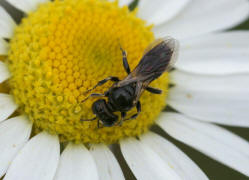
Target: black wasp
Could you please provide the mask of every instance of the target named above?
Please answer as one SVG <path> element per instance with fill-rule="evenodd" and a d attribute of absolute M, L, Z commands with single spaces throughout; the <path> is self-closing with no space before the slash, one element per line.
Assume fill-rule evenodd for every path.
<path fill-rule="evenodd" d="M 120 47 L 123 57 L 123 64 L 124 68 L 128 75 L 127 77 L 121 80 L 117 77 L 110 76 L 100 81 L 92 88 L 87 91 L 88 92 L 105 83 L 110 80 L 115 83 L 103 94 L 93 93 L 81 102 L 87 101 L 86 100 L 91 97 L 108 97 L 108 102 L 104 99 L 100 99 L 96 101 L 92 104 L 92 111 L 96 116 L 91 119 L 81 120 L 84 121 L 89 121 L 98 120 L 98 128 L 101 121 L 103 126 L 110 127 L 116 125 L 120 125 L 126 120 L 134 119 L 138 116 L 141 111 L 141 104 L 139 99 L 144 90 L 148 91 L 155 94 L 160 94 L 163 92 L 161 90 L 148 86 L 151 82 L 159 77 L 166 71 L 168 71 L 177 58 L 178 50 L 178 41 L 170 37 L 155 40 L 145 51 L 144 55 L 135 69 L 131 73 L 127 60 L 127 56 L 125 51 Z M 126 119 L 126 112 L 133 108 L 135 105 L 137 109 L 137 113 Z M 121 119 L 118 123 L 118 116 L 113 113 L 118 111 L 121 112 Z"/>

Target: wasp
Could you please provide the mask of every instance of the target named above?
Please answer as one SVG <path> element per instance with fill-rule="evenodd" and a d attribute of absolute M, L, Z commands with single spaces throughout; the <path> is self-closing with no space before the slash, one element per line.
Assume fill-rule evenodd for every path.
<path fill-rule="evenodd" d="M 115 125 L 119 125 L 121 126 L 124 121 L 134 119 L 140 114 L 141 110 L 141 104 L 139 100 L 143 92 L 147 91 L 154 94 L 161 94 L 162 90 L 149 86 L 150 83 L 161 76 L 165 72 L 169 70 L 177 59 L 179 46 L 178 41 L 170 37 L 165 38 L 157 39 L 149 45 L 146 49 L 142 58 L 138 64 L 133 71 L 131 71 L 127 60 L 127 55 L 120 45 L 120 49 L 122 53 L 123 59 L 123 66 L 128 75 L 122 80 L 114 76 L 110 76 L 100 81 L 92 88 L 86 91 L 89 92 L 102 85 L 109 81 L 114 81 L 113 85 L 103 94 L 93 93 L 83 100 L 82 103 L 91 97 L 107 97 L 107 101 L 104 99 L 99 99 L 95 101 L 92 105 L 92 111 L 95 116 L 91 119 L 81 119 L 81 121 L 91 121 L 98 120 L 98 129 L 100 126 L 100 122 L 105 127 L 110 127 Z M 126 117 L 127 112 L 133 108 L 135 106 L 138 112 L 127 118 Z M 116 112 L 121 112 L 121 120 L 119 121 L 119 116 L 113 113 Z"/>

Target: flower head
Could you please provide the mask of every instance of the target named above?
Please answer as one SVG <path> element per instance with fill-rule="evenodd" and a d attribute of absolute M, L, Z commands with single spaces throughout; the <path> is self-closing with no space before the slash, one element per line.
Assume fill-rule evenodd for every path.
<path fill-rule="evenodd" d="M 249 44 L 246 39 L 249 35 L 248 31 L 226 32 L 218 32 L 236 25 L 248 17 L 249 3 L 245 0 L 231 0 L 210 2 L 204 1 L 154 1 L 141 0 L 136 11 L 129 11 L 126 1 L 88 0 L 64 0 L 60 1 L 32 0 L 7 0 L 13 5 L 27 14 L 18 26 L 4 9 L 0 8 L 0 82 L 0 122 L 0 151 L 0 178 L 6 173 L 4 179 L 50 180 L 55 179 L 125 179 L 120 166 L 113 153 L 117 148 L 108 148 L 107 144 L 118 143 L 125 160 L 137 179 L 208 179 L 198 166 L 173 144 L 149 129 L 155 123 L 171 136 L 193 147 L 211 157 L 244 174 L 249 175 L 248 142 L 213 123 L 237 126 L 248 127 L 248 86 L 249 82 L 248 71 Z M 142 112 L 135 120 L 127 121 L 120 126 L 98 128 L 97 121 L 86 122 L 80 120 L 92 118 L 93 114 L 91 107 L 96 98 L 82 102 L 88 95 L 87 90 L 92 88 L 101 80 L 109 76 L 116 76 L 123 80 L 127 75 L 123 67 L 120 46 L 127 51 L 129 65 L 133 70 L 143 55 L 145 49 L 155 38 L 167 36 L 167 34 L 181 41 L 180 57 L 173 71 L 164 74 L 158 79 L 152 82 L 151 86 L 162 89 L 162 95 L 154 95 L 146 92 L 141 95 Z M 100 94 L 111 88 L 112 83 L 108 83 L 94 90 Z M 166 101 L 176 112 L 164 112 L 157 118 L 166 105 Z M 127 116 L 132 115 L 136 110 L 132 109 Z M 63 151 L 60 156 L 60 146 Z M 169 81 L 173 87 L 169 88 Z"/>
<path fill-rule="evenodd" d="M 126 75 L 122 65 L 122 53 L 120 50 L 120 45 L 127 51 L 131 68 L 133 69 L 138 63 L 143 54 L 144 50 L 155 37 L 151 31 L 151 26 L 147 26 L 144 21 L 136 17 L 134 12 L 129 12 L 127 6 L 119 8 L 117 2 L 97 1 L 86 0 L 82 1 L 69 1 L 58 1 L 41 4 L 38 9 L 27 16 L 15 30 L 13 37 L 10 42 L 10 47 L 7 64 L 11 73 L 11 77 L 9 81 L 10 88 L 16 103 L 18 104 L 20 113 L 26 114 L 33 123 L 33 127 L 36 131 L 45 130 L 53 134 L 58 134 L 62 142 L 71 141 L 85 143 L 100 143 L 98 142 L 111 143 L 116 142 L 121 138 L 128 136 L 135 136 L 147 131 L 150 126 L 165 106 L 165 100 L 167 86 L 168 82 L 166 73 L 162 78 L 152 83 L 157 87 L 163 89 L 165 93 L 159 96 L 157 96 L 146 93 L 141 97 L 143 112 L 135 121 L 126 121 L 123 126 L 115 126 L 111 128 L 97 128 L 97 121 L 91 122 L 82 122 L 81 119 L 89 118 L 94 116 L 91 110 L 91 106 L 96 99 L 93 98 L 83 103 L 80 102 L 89 94 L 84 93 L 89 89 L 108 76 L 115 76 L 123 79 Z M 111 82 L 94 90 L 100 93 L 104 93 L 110 87 Z M 130 115 L 136 111 L 132 110 L 129 114 Z"/>

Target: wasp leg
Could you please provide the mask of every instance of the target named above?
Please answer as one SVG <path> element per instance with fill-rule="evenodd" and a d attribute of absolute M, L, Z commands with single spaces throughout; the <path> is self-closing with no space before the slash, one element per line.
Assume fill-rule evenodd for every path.
<path fill-rule="evenodd" d="M 129 73 L 130 75 L 130 69 L 127 59 L 127 55 L 126 51 L 123 50 L 120 44 L 120 49 L 122 52 L 123 60 L 123 64 L 124 68 L 128 75 Z"/>
<path fill-rule="evenodd" d="M 123 122 L 125 119 L 124 119 L 126 116 L 126 112 L 121 112 L 121 120 L 115 125 L 122 126 Z"/>
<path fill-rule="evenodd" d="M 91 93 L 93 94 L 91 94 L 83 100 L 80 102 L 82 103 L 89 99 L 91 97 L 103 97 L 107 95 L 105 94 Z"/>
<path fill-rule="evenodd" d="M 137 113 L 133 115 L 129 118 L 127 119 L 122 120 L 124 121 L 131 120 L 137 118 L 138 114 L 139 115 L 141 111 L 141 105 L 140 101 L 138 101 L 136 106 L 137 110 Z"/>
<path fill-rule="evenodd" d="M 102 125 L 102 127 L 99 119 L 97 122 L 97 128 L 100 129 L 104 128 L 106 126 Z"/>
<path fill-rule="evenodd" d="M 97 117 L 94 117 L 90 119 L 82 119 L 79 121 L 93 121 L 97 119 Z"/>
<path fill-rule="evenodd" d="M 155 88 L 151 87 L 147 86 L 149 87 L 145 87 L 147 88 L 145 89 L 151 93 L 156 94 L 161 94 L 162 92 L 162 90 Z"/>
<path fill-rule="evenodd" d="M 118 77 L 117 77 L 112 76 L 108 77 L 100 81 L 92 88 L 87 90 L 85 93 L 87 93 L 93 90 L 99 86 L 100 86 L 104 84 L 110 80 L 114 82 L 116 82 L 120 81 Z"/>
<path fill-rule="evenodd" d="M 104 127 L 100 127 L 100 121 L 101 120 L 97 119 L 97 117 L 94 117 L 90 119 L 82 119 L 79 121 L 92 121 L 97 120 L 97 126 L 99 130 L 99 128 L 103 128 Z"/>

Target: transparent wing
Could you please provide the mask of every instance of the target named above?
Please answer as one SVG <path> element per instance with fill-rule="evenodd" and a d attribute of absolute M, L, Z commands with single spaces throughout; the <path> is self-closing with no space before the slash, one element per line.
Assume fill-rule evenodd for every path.
<path fill-rule="evenodd" d="M 165 71 L 169 71 L 172 68 L 176 61 L 178 56 L 179 46 L 179 45 L 178 41 L 173 38 L 169 37 L 164 37 L 166 38 L 157 39 L 153 42 L 146 48 L 145 53 L 139 63 L 136 67 L 123 81 L 119 82 L 120 85 L 124 85 L 129 84 L 134 82 L 143 81 L 143 82 L 148 84 L 155 79 L 162 75 Z"/>
<path fill-rule="evenodd" d="M 168 70 L 172 69 L 178 58 L 179 52 L 179 48 L 180 46 L 179 41 L 169 36 L 166 36 L 166 37 L 155 39 L 152 43 L 151 42 L 148 46 L 144 51 L 143 56 L 145 55 L 155 47 L 160 44 L 163 43 L 164 43 L 171 48 L 171 49 L 173 53 L 168 65 L 166 69 L 166 71 L 170 71 Z"/>
<path fill-rule="evenodd" d="M 173 38 L 169 37 L 165 37 L 165 38 L 158 39 L 151 43 L 147 49 L 144 51 L 146 52 L 137 66 L 134 70 L 134 72 L 137 76 L 141 75 L 142 76 L 146 76 L 156 74 L 159 76 L 164 72 L 168 70 L 173 66 L 177 59 L 178 55 L 179 48 L 179 44 L 178 41 Z"/>
<path fill-rule="evenodd" d="M 166 67 L 166 71 L 170 71 L 168 70 L 172 69 L 176 62 L 178 58 L 179 54 L 179 52 L 180 44 L 178 40 L 171 38 L 171 40 L 168 39 L 168 41 L 166 41 L 167 45 L 170 46 L 173 52 L 171 59 L 167 68 Z"/>

